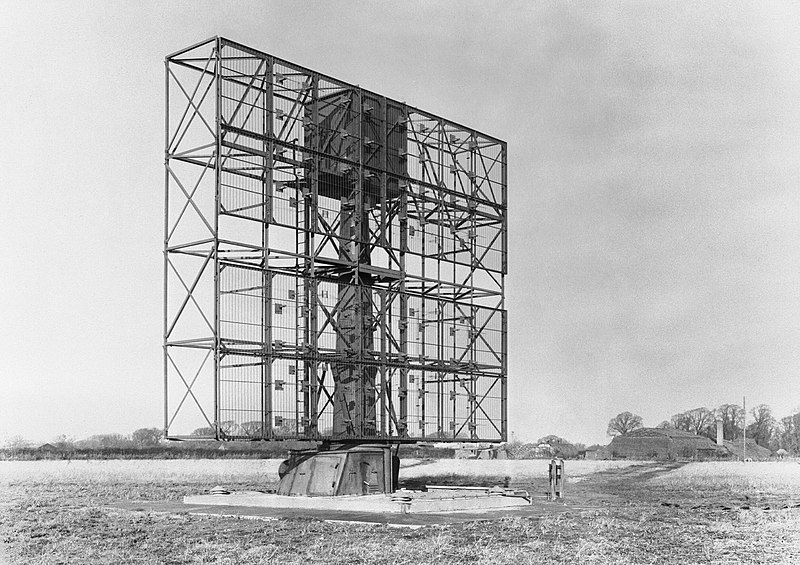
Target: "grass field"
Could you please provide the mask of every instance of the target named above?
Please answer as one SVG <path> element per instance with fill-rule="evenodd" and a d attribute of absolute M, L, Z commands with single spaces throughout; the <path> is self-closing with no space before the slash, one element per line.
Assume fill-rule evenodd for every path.
<path fill-rule="evenodd" d="M 800 464 L 793 462 L 769 463 L 709 463 L 671 464 L 619 462 L 567 461 L 568 498 L 592 509 L 534 518 L 518 518 L 416 529 L 330 523 L 301 519 L 269 522 L 217 517 L 108 510 L 107 506 L 123 500 L 176 500 L 220 484 L 236 488 L 267 488 L 276 484 L 277 460 L 152 460 L 148 461 L 56 461 L 0 462 L 0 562 L 43 564 L 72 563 L 112 564 L 211 563 L 219 564 L 294 563 L 434 563 L 438 565 L 480 563 L 800 563 L 800 505 Z M 444 483 L 493 483 L 507 478 L 538 496 L 544 491 L 547 461 L 407 461 L 401 475 L 405 480 Z"/>

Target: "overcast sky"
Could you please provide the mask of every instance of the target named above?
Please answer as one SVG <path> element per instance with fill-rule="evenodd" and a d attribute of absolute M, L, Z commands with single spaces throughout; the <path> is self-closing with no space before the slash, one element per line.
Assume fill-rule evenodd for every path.
<path fill-rule="evenodd" d="M 634 411 L 652 426 L 680 411 L 725 403 L 770 404 L 778 417 L 800 407 L 800 139 L 800 5 L 787 2 L 518 2 L 13 2 L 5 0 L 0 21 L 0 262 L 0 440 L 18 434 L 37 441 L 162 425 L 163 56 L 217 34 L 404 101 L 508 141 L 509 149 L 509 429 L 528 441 L 552 433 L 585 443 L 604 442 L 607 421 L 622 410 Z"/>

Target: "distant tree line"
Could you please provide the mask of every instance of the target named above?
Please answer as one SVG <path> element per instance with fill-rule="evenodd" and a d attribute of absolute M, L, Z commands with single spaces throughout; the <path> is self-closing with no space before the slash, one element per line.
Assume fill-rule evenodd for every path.
<path fill-rule="evenodd" d="M 716 440 L 717 421 L 722 422 L 723 439 L 730 441 L 742 438 L 745 433 L 747 438 L 753 439 L 756 443 L 773 451 L 784 449 L 788 452 L 800 455 L 800 408 L 793 414 L 777 419 L 768 405 L 760 404 L 750 409 L 746 420 L 747 424 L 745 429 L 745 410 L 737 404 L 724 404 L 715 409 L 710 409 L 703 407 L 696 408 L 674 415 L 668 420 L 663 421 L 655 427 L 681 430 Z M 642 417 L 630 412 L 622 412 L 608 422 L 607 433 L 611 436 L 621 435 L 643 427 Z"/>
<path fill-rule="evenodd" d="M 531 459 L 557 457 L 566 459 L 579 457 L 586 450 L 586 446 L 581 443 L 574 443 L 561 437 L 554 435 L 548 435 L 540 438 L 535 443 L 526 443 L 514 440 L 508 443 L 508 452 L 513 459 Z"/>
<path fill-rule="evenodd" d="M 262 433 L 262 422 L 258 420 L 238 424 L 232 420 L 219 422 L 219 427 L 220 433 L 223 438 L 226 436 L 235 436 L 252 438 L 256 439 L 261 437 Z M 297 430 L 296 420 L 287 418 L 282 421 L 280 425 L 273 427 L 272 432 L 278 436 L 292 436 L 296 434 Z M 194 429 L 190 435 L 201 438 L 216 437 L 216 428 L 206 426 Z M 320 431 L 324 435 L 326 430 Z"/>
<path fill-rule="evenodd" d="M 305 449 L 313 447 L 312 443 L 292 440 L 277 442 L 251 441 L 227 442 L 223 443 L 203 440 L 165 441 L 163 431 L 157 428 L 141 428 L 127 435 L 117 433 L 109 434 L 98 434 L 82 440 L 75 440 L 63 434 L 44 444 L 34 444 L 18 435 L 6 440 L 4 444 L 0 444 L 0 460 L 77 459 L 188 459 L 233 458 L 262 459 L 287 457 L 290 450 Z"/>
<path fill-rule="evenodd" d="M 96 434 L 80 441 L 63 434 L 58 436 L 48 443 L 59 451 L 102 449 L 139 449 L 159 446 L 164 438 L 164 431 L 158 428 L 140 428 L 128 435 L 118 433 Z M 40 447 L 18 435 L 7 439 L 3 448 L 10 450 L 19 450 Z"/>

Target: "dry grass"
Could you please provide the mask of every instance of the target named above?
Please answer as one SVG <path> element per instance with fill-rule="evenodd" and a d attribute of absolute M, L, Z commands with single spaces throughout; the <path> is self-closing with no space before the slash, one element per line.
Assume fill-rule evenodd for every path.
<path fill-rule="evenodd" d="M 711 484 L 714 488 L 727 487 L 753 489 L 761 491 L 773 491 L 786 492 L 786 490 L 800 494 L 800 463 L 792 461 L 773 462 L 715 462 L 693 463 L 671 471 L 654 479 L 653 484 L 672 485 L 683 488 L 691 487 L 706 488 Z"/>
<path fill-rule="evenodd" d="M 0 463 L 0 482 L 27 481 L 62 482 L 80 481 L 101 482 L 140 481 L 197 481 L 240 482 L 247 481 L 266 483 L 278 482 L 277 470 L 281 460 L 273 459 L 252 460 L 244 459 L 177 460 L 74 460 L 8 461 Z M 465 460 L 445 459 L 431 460 L 404 459 L 401 463 L 403 477 L 409 478 L 457 475 L 478 480 L 482 477 L 509 476 L 513 481 L 522 482 L 529 479 L 546 477 L 550 460 Z M 565 462 L 570 479 L 581 478 L 600 472 L 626 468 L 642 462 L 620 461 L 591 461 L 580 460 Z"/>
<path fill-rule="evenodd" d="M 800 464 L 793 461 L 783 462 L 718 462 L 692 463 L 654 478 L 649 483 L 649 487 L 655 490 L 686 496 L 687 494 L 699 499 L 728 499 L 732 502 L 748 501 L 767 504 L 800 503 Z"/>
<path fill-rule="evenodd" d="M 407 478 L 430 477 L 457 475 L 472 478 L 507 476 L 514 482 L 525 482 L 547 476 L 549 461 L 544 459 L 528 460 L 475 460 L 453 459 L 440 459 L 417 464 L 407 461 L 403 467 L 402 475 Z M 596 473 L 629 467 L 641 463 L 632 461 L 614 461 L 570 460 L 565 462 L 565 468 L 570 479 L 582 478 Z"/>
<path fill-rule="evenodd" d="M 64 462 L 29 462 L 25 465 L 0 463 L 0 537 L 12 562 L 39 564 L 73 563 L 112 564 L 212 563 L 216 564 L 317 563 L 435 563 L 439 565 L 474 563 L 800 563 L 800 509 L 715 511 L 661 506 L 664 494 L 679 493 L 692 500 L 700 488 L 727 495 L 735 489 L 770 488 L 770 492 L 799 493 L 794 466 L 749 467 L 736 464 L 693 464 L 671 470 L 657 465 L 610 465 L 606 462 L 567 462 L 567 471 L 585 478 L 570 491 L 576 499 L 588 493 L 612 494 L 617 498 L 601 510 L 469 524 L 412 530 L 294 520 L 267 522 L 229 518 L 113 511 L 102 506 L 124 499 L 155 500 L 173 499 L 218 484 L 251 486 L 274 480 L 274 461 L 112 461 L 57 465 Z M 430 477 L 453 475 L 454 471 L 477 477 L 508 475 L 519 481 L 538 480 L 543 461 L 448 461 L 420 465 L 410 460 L 404 473 Z"/>
<path fill-rule="evenodd" d="M 25 481 L 64 482 L 80 481 L 99 482 L 141 481 L 145 482 L 184 481 L 190 482 L 216 480 L 224 482 L 258 481 L 272 483 L 278 480 L 277 470 L 281 460 L 273 459 L 264 459 L 258 460 L 242 459 L 154 460 L 73 460 L 10 461 L 0 462 L 0 481 L 6 482 Z"/>

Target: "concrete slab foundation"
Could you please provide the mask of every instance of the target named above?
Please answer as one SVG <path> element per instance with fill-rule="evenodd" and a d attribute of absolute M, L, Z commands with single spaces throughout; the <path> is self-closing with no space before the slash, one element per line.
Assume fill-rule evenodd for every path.
<path fill-rule="evenodd" d="M 534 500 L 532 504 L 523 506 L 455 512 L 391 513 L 362 512 L 349 510 L 332 510 L 289 508 L 280 508 L 187 504 L 176 501 L 157 502 L 143 501 L 127 501 L 116 504 L 112 508 L 126 511 L 168 514 L 184 514 L 200 516 L 212 516 L 269 521 L 279 520 L 310 519 L 337 524 L 358 524 L 418 528 L 416 527 L 451 525 L 477 521 L 493 521 L 511 517 L 534 518 L 567 512 L 596 511 L 600 508 L 581 504 Z"/>
<path fill-rule="evenodd" d="M 363 512 L 386 514 L 474 511 L 520 507 L 530 505 L 530 499 L 526 494 L 511 491 L 484 489 L 437 489 L 429 492 L 399 490 L 392 494 L 384 494 L 353 496 L 310 497 L 304 496 L 288 496 L 254 491 L 234 492 L 223 494 L 194 495 L 184 497 L 184 503 L 190 505 L 258 507 L 281 509 L 294 509 Z"/>

